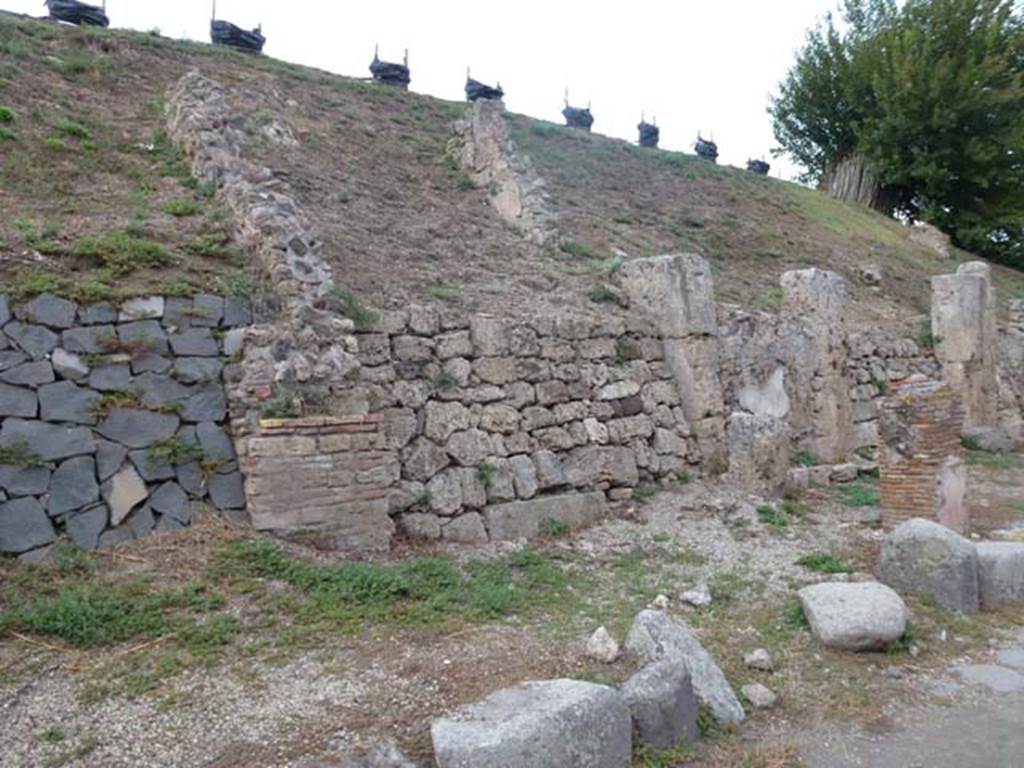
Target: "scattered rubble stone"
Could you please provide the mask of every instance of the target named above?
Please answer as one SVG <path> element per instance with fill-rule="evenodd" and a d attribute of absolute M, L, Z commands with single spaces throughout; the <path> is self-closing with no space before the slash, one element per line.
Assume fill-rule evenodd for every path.
<path fill-rule="evenodd" d="M 620 647 L 618 643 L 610 634 L 604 626 L 601 626 L 592 634 L 587 643 L 586 648 L 586 655 L 595 660 L 604 663 L 612 663 L 617 660 L 620 654 Z"/>
<path fill-rule="evenodd" d="M 647 665 L 633 675 L 622 685 L 621 691 L 631 712 L 635 744 L 645 745 L 653 750 L 660 751 L 695 741 L 699 735 L 698 722 L 698 708 L 688 668 L 674 660 L 667 659 Z"/>
<path fill-rule="evenodd" d="M 759 709 L 766 709 L 771 707 L 777 702 L 777 695 L 765 686 L 759 683 L 746 684 L 741 688 L 741 692 L 754 708 Z"/>

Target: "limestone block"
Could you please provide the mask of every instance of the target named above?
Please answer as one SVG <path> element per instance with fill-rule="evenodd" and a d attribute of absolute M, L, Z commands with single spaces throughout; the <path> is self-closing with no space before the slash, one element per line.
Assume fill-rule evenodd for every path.
<path fill-rule="evenodd" d="M 1024 603 L 1024 543 L 1012 542 L 981 542 L 976 546 L 979 565 L 979 585 L 981 605 L 986 608 L 994 608 L 1009 604 Z"/>
<path fill-rule="evenodd" d="M 694 335 L 717 335 L 717 322 L 711 266 L 703 257 L 691 254 L 676 254 L 627 261 L 618 271 L 624 294 L 632 306 L 643 312 L 652 313 L 652 319 L 666 338 L 683 338 Z"/>
<path fill-rule="evenodd" d="M 488 506 L 483 513 L 492 541 L 513 541 L 520 538 L 535 538 L 542 533 L 545 522 L 551 519 L 565 523 L 574 529 L 597 522 L 606 515 L 606 501 L 603 492 L 588 493 L 573 493 L 561 495 L 539 497 L 526 501 L 518 501 L 505 504 Z"/>
<path fill-rule="evenodd" d="M 907 593 L 919 593 L 929 596 L 942 608 L 970 614 L 976 612 L 979 606 L 978 555 L 974 544 L 943 525 L 925 519 L 912 519 L 898 526 L 883 542 L 879 563 L 879 577 L 886 584 Z"/>
<path fill-rule="evenodd" d="M 621 695 L 614 688 L 575 680 L 553 680 L 527 683 L 495 692 L 482 702 L 462 708 L 451 717 L 434 720 L 430 728 L 438 768 L 481 768 L 486 765 L 505 768 L 565 768 L 570 765 L 591 768 L 628 768 L 632 760 L 631 716 Z"/>
<path fill-rule="evenodd" d="M 815 638 L 827 647 L 855 651 L 880 650 L 899 639 L 905 632 L 909 612 L 899 595 L 887 586 L 874 582 L 854 583 L 822 583 L 802 588 L 797 595 Z"/>

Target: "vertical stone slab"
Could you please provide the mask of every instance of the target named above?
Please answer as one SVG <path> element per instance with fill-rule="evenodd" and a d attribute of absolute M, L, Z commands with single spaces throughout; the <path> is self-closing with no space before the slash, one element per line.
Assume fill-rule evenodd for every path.
<path fill-rule="evenodd" d="M 844 375 L 848 354 L 845 318 L 848 300 L 846 282 L 839 274 L 812 268 L 785 272 L 780 281 L 783 292 L 782 315 L 790 320 L 802 322 L 813 338 L 815 357 L 812 385 L 813 395 L 812 433 L 806 441 L 806 447 L 822 460 L 834 462 L 843 460 L 853 447 L 853 414 L 849 385 Z"/>
<path fill-rule="evenodd" d="M 882 440 L 879 453 L 881 501 L 883 520 L 887 527 L 913 518 L 926 517 L 959 532 L 968 531 L 970 522 L 964 500 L 966 474 L 960 437 L 963 425 L 963 407 L 959 396 L 949 384 L 917 376 L 909 379 L 890 397 L 883 401 L 881 417 Z"/>
<path fill-rule="evenodd" d="M 691 254 L 674 254 L 629 261 L 620 268 L 619 275 L 625 295 L 633 308 L 643 313 L 652 320 L 662 336 L 665 361 L 675 380 L 687 421 L 693 426 L 705 471 L 716 474 L 728 468 L 725 431 L 725 409 L 720 374 L 717 315 L 711 266 L 703 257 Z"/>
<path fill-rule="evenodd" d="M 965 427 L 990 426 L 996 423 L 998 415 L 998 388 L 996 363 L 999 340 L 996 313 L 996 295 L 991 282 L 990 268 L 985 262 L 970 262 L 959 267 L 956 273 L 932 278 L 931 330 L 935 340 L 935 355 L 942 368 L 942 376 L 965 401 Z"/>

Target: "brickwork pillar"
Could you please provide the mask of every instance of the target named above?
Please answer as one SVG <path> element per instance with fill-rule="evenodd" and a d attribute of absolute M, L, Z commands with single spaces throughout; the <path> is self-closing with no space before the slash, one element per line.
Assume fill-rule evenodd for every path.
<path fill-rule="evenodd" d="M 254 527 L 312 544 L 322 549 L 356 551 L 387 550 L 395 527 L 388 513 L 388 493 L 399 477 L 400 469 L 396 453 L 386 450 L 383 414 L 260 420 L 258 433 L 238 440 L 239 455 L 245 474 L 250 513 Z"/>
<path fill-rule="evenodd" d="M 882 438 L 879 455 L 881 504 L 884 525 L 891 527 L 911 518 L 922 517 L 934 520 L 959 532 L 966 532 L 969 528 L 968 512 L 964 500 L 966 473 L 960 436 L 963 427 L 964 409 L 959 395 L 948 383 L 934 381 L 921 376 L 912 376 L 883 402 L 881 417 Z"/>

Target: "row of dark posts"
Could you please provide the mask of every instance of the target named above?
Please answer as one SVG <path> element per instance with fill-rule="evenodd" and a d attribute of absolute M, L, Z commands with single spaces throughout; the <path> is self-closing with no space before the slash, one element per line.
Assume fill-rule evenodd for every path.
<path fill-rule="evenodd" d="M 211 22 L 211 39 L 213 43 L 249 52 L 261 53 L 266 41 L 261 27 L 248 31 L 216 18 L 216 0 L 213 0 L 213 10 Z M 105 0 L 101 8 L 75 0 L 45 0 L 50 19 L 78 25 L 109 27 L 109 19 L 105 12 Z M 402 63 L 384 61 L 379 58 L 379 50 L 375 48 L 374 57 L 369 68 L 374 81 L 407 89 L 411 81 L 407 49 Z M 505 96 L 501 85 L 490 86 L 472 78 L 468 69 L 464 92 L 468 101 L 487 100 L 500 100 Z M 590 132 L 594 121 L 589 103 L 586 108 L 570 106 L 567 90 L 562 113 L 568 127 Z M 655 123 L 647 123 L 643 116 L 638 126 L 639 135 L 638 142 L 641 147 L 658 148 L 661 131 Z M 698 156 L 717 163 L 718 147 L 714 141 L 707 140 L 699 135 L 694 146 Z M 768 175 L 771 166 L 763 160 L 747 160 L 747 170 L 760 175 Z"/>

